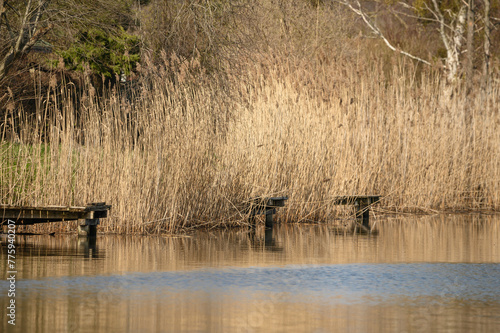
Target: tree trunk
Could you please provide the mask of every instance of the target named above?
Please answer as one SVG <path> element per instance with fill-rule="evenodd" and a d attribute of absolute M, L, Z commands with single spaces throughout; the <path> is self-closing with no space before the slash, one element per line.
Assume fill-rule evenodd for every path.
<path fill-rule="evenodd" d="M 446 66 L 448 74 L 448 82 L 451 83 L 455 82 L 458 76 L 459 71 L 460 67 L 460 51 L 462 47 L 462 43 L 464 35 L 464 29 L 466 18 L 466 13 L 465 6 L 462 6 L 459 11 L 457 15 L 457 22 L 454 28 L 453 35 L 451 39 L 451 42 L 447 51 Z"/>

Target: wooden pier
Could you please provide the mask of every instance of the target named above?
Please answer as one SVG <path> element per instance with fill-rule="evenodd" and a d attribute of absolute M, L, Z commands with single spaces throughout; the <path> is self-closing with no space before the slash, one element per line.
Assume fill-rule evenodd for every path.
<path fill-rule="evenodd" d="M 101 218 L 106 218 L 111 207 L 103 202 L 101 203 L 91 203 L 84 207 L 72 207 L 54 206 L 38 207 L 22 206 L 0 205 L 0 219 L 1 225 L 5 225 L 8 220 L 14 221 L 16 225 L 31 225 L 39 223 L 72 221 L 79 220 L 78 233 L 81 236 L 95 237 L 98 223 Z M 369 219 L 371 206 L 381 200 L 379 195 L 357 195 L 353 196 L 340 196 L 333 198 L 332 203 L 336 205 L 354 205 L 356 212 L 356 218 L 365 229 L 370 230 Z M 279 197 L 257 198 L 250 201 L 249 211 L 250 215 L 250 224 L 255 226 L 255 216 L 261 214 L 265 214 L 265 225 L 266 229 L 272 229 L 274 223 L 273 218 L 277 208 L 284 207 L 288 197 L 283 196 Z"/>
<path fill-rule="evenodd" d="M 369 219 L 371 206 L 379 202 L 381 197 L 378 195 L 354 195 L 352 196 L 338 196 L 333 198 L 332 204 L 337 205 L 354 205 L 356 212 L 356 219 L 362 226 L 368 230 L 370 230 Z M 258 198 L 250 200 L 250 224 L 255 225 L 255 215 L 265 214 L 265 225 L 266 229 L 272 229 L 273 225 L 273 216 L 276 212 L 276 208 L 285 206 L 285 202 L 289 197 L 284 196 L 282 197 Z"/>
<path fill-rule="evenodd" d="M 380 195 L 355 195 L 353 196 L 339 196 L 334 198 L 333 204 L 338 205 L 354 205 L 356 212 L 356 219 L 360 222 L 362 226 L 370 230 L 369 219 L 371 206 L 379 202 L 380 200 Z"/>
<path fill-rule="evenodd" d="M 82 221 L 78 227 L 78 234 L 81 236 L 95 237 L 99 219 L 106 218 L 111 205 L 107 205 L 104 203 L 91 203 L 84 207 L 74 207 L 52 206 L 38 207 L 22 206 L 0 205 L 0 220 L 2 225 L 6 224 L 8 220 L 14 221 L 16 225 L 31 225 L 40 223 L 73 221 L 78 220 Z"/>

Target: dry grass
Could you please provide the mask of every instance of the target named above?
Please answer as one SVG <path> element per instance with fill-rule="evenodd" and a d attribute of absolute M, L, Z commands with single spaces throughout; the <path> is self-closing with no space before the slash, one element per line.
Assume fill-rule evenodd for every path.
<path fill-rule="evenodd" d="M 244 203 L 251 197 L 287 194 L 291 197 L 280 217 L 286 221 L 327 220 L 334 216 L 336 207 L 329 204 L 335 195 L 376 194 L 384 195 L 383 208 L 400 211 L 481 209 L 498 210 L 500 206 L 500 151 L 499 110 L 500 82 L 496 81 L 486 99 L 479 93 L 466 99 L 459 87 L 450 99 L 441 88 L 438 75 L 430 72 L 417 74 L 412 64 L 394 63 L 388 72 L 387 65 L 377 61 L 330 62 L 317 60 L 289 61 L 279 57 L 261 57 L 247 64 L 246 71 L 233 74 L 222 84 L 202 73 L 188 74 L 199 69 L 195 61 L 172 74 L 172 61 L 166 61 L 162 68 L 143 66 L 142 71 L 142 89 L 132 96 L 112 90 L 106 98 L 98 98 L 90 85 L 85 89 L 77 117 L 73 101 L 75 93 L 68 87 L 61 96 L 52 92 L 41 101 L 37 117 L 23 120 L 21 135 L 1 144 L 1 203 L 39 205 L 83 205 L 88 202 L 105 201 L 113 206 L 111 215 L 102 225 L 102 230 L 109 232 L 174 232 L 182 228 L 204 225 L 226 225 L 245 222 Z M 473 114 L 472 145 L 466 139 L 465 112 L 469 106 Z"/>

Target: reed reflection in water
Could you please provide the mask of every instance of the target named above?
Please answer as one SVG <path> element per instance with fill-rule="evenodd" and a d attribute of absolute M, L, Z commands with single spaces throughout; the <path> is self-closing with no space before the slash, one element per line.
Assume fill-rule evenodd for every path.
<path fill-rule="evenodd" d="M 18 290 L 17 299 L 18 326 L 12 327 L 3 320 L 2 331 L 23 332 L 224 332 L 313 332 L 347 331 L 360 332 L 497 331 L 500 326 L 500 218 L 476 216 L 433 217 L 377 220 L 377 235 L 360 235 L 342 234 L 329 225 L 282 225 L 266 235 L 261 229 L 254 234 L 243 230 L 199 232 L 183 237 L 102 236 L 90 244 L 73 236 L 42 236 L 18 237 Z M 3 248 L 0 267 L 5 271 L 6 253 Z M 0 298 L 0 306 L 6 307 L 8 299 Z M 6 284 L 2 281 L 0 288 L 5 289 Z"/>

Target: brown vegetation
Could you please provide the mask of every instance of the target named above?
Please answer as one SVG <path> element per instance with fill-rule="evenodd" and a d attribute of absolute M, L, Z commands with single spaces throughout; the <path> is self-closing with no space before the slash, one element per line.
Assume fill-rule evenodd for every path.
<path fill-rule="evenodd" d="M 110 217 L 102 224 L 102 230 L 108 232 L 171 232 L 195 226 L 240 224 L 246 222 L 245 202 L 254 196 L 287 195 L 291 197 L 281 215 L 283 221 L 330 220 L 337 210 L 331 203 L 335 195 L 378 194 L 384 196 L 382 207 L 390 211 L 495 210 L 500 209 L 500 114 L 500 82 L 493 72 L 490 93 L 478 91 L 467 96 L 460 85 L 455 86 L 451 95 L 443 88 L 441 72 L 384 51 L 376 42 L 354 35 L 346 17 L 331 21 L 336 11 L 311 11 L 302 16 L 300 7 L 285 8 L 269 12 L 259 28 L 270 33 L 257 50 L 247 49 L 221 61 L 224 71 L 216 72 L 203 66 L 203 53 L 189 59 L 163 52 L 153 61 L 145 55 L 130 89 L 121 84 L 99 94 L 84 74 L 80 88 L 61 79 L 36 96 L 34 116 L 27 117 L 18 103 L 8 102 L 2 125 L 0 200 L 4 204 L 57 205 L 83 205 L 88 202 L 105 201 L 113 206 Z M 32 74 L 35 86 L 41 74 L 35 70 Z"/>
<path fill-rule="evenodd" d="M 289 221 L 330 219 L 333 208 L 329 203 L 335 195 L 377 193 L 385 196 L 382 206 L 394 210 L 449 209 L 498 209 L 500 202 L 500 149 L 498 83 L 484 103 L 480 94 L 468 102 L 474 110 L 473 147 L 468 146 L 464 134 L 464 95 L 459 91 L 449 100 L 443 99 L 440 84 L 435 74 L 423 72 L 421 79 L 409 80 L 407 71 L 416 71 L 411 64 L 395 64 L 390 78 L 385 77 L 382 63 L 324 64 L 310 72 L 306 63 L 299 66 L 262 59 L 245 73 L 231 76 L 230 92 L 221 91 L 219 84 L 201 74 L 192 77 L 187 70 L 168 80 L 168 62 L 160 72 L 144 73 L 145 84 L 139 94 L 126 98 L 115 91 L 104 101 L 99 101 L 90 86 L 83 97 L 79 120 L 75 116 L 68 88 L 60 110 L 57 101 L 38 110 L 41 120 L 22 122 L 19 141 L 31 144 L 4 143 L 2 147 L 2 202 L 14 204 L 82 204 L 100 199 L 113 205 L 112 215 L 104 225 L 105 231 L 144 232 L 171 231 L 187 226 L 245 221 L 241 211 L 245 201 L 253 196 L 286 194 L 291 197 L 284 218 Z M 50 144 L 45 144 L 39 134 L 44 120 L 50 124 L 47 129 Z"/>

